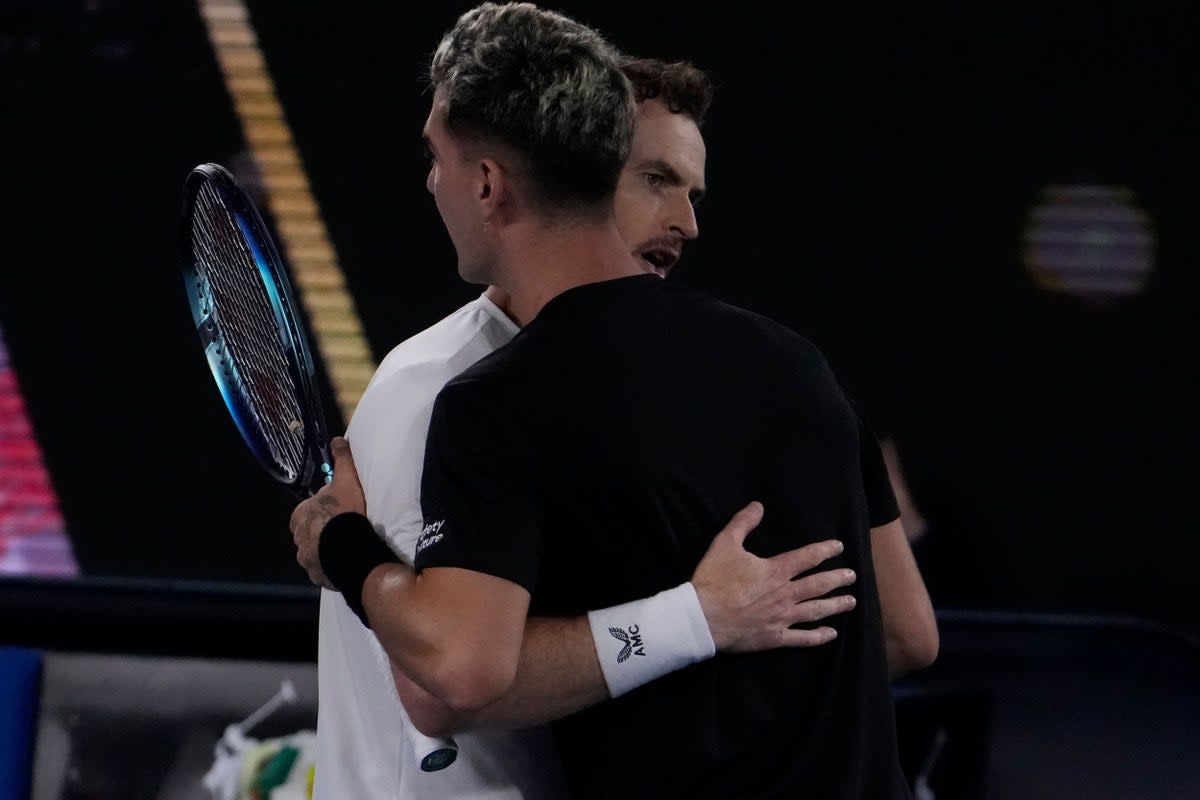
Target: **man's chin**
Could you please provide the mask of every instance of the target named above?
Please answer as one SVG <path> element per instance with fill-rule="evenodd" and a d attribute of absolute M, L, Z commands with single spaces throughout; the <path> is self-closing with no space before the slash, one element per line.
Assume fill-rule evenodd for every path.
<path fill-rule="evenodd" d="M 493 283 L 491 271 L 476 264 L 466 264 L 460 261 L 458 267 L 458 273 L 461 279 L 469 284 L 486 286 Z"/>

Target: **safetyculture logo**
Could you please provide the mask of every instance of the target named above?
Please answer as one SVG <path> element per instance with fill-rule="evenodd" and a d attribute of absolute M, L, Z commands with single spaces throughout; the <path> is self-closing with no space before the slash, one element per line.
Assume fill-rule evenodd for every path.
<path fill-rule="evenodd" d="M 439 520 L 426 525 L 423 529 L 416 546 L 416 552 L 420 553 L 427 547 L 436 543 L 444 537 L 444 534 L 440 533 L 442 527 L 444 526 L 445 520 Z"/>

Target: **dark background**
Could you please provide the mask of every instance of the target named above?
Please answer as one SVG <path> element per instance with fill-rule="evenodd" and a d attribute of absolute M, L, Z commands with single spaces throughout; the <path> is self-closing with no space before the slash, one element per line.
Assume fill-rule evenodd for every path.
<path fill-rule="evenodd" d="M 1200 185 L 1197 27 L 1182 3 L 1014 4 L 957 12 L 808 9 L 755 1 L 709 6 L 621 1 L 556 4 L 636 54 L 691 60 L 713 76 L 718 90 L 706 131 L 710 195 L 700 211 L 701 239 L 689 247 L 676 278 L 779 320 L 817 341 L 879 435 L 896 438 L 916 502 L 932 524 L 918 551 L 937 606 L 1133 615 L 1195 628 L 1191 502 L 1196 475 L 1196 187 Z M 174 259 L 181 181 L 199 161 L 227 162 L 245 146 L 196 10 L 186 2 L 25 2 L 0 8 L 9 203 L 4 234 L 11 244 L 0 275 L 0 320 L 84 575 L 303 585 L 285 523 L 293 501 L 258 471 L 229 422 L 199 352 Z M 428 105 L 421 72 L 441 33 L 472 3 L 395 7 L 363 0 L 293 3 L 250 2 L 253 22 L 377 358 L 479 292 L 456 278 L 453 252 L 425 188 L 419 133 Z M 1020 264 L 1021 230 L 1044 185 L 1074 181 L 1129 187 L 1155 228 L 1157 268 L 1142 294 L 1104 309 L 1037 289 Z"/>
<path fill-rule="evenodd" d="M 950 736 L 931 783 L 939 798 L 1185 797 L 1196 795 L 1197 602 L 1193 588 L 1196 451 L 1197 212 L 1200 64 L 1195 20 L 1182 2 L 972 4 L 963 11 L 810 8 L 769 3 L 591 2 L 557 4 L 636 54 L 691 60 L 712 74 L 718 90 L 707 128 L 709 197 L 700 211 L 701 235 L 672 277 L 775 318 L 817 341 L 878 435 L 896 440 L 915 499 L 931 525 L 916 551 L 938 610 L 942 645 L 936 665 L 894 686 L 902 762 L 910 778 L 922 767 L 938 729 Z M 6 0 L 0 4 L 0 87 L 6 204 L 0 286 L 0 324 L 65 515 L 81 579 L 0 579 L 0 645 L 155 656 L 148 663 L 172 671 L 170 656 L 315 662 L 317 597 L 295 562 L 286 520 L 294 502 L 263 475 L 241 445 L 201 357 L 175 260 L 181 182 L 197 162 L 232 162 L 245 146 L 195 5 L 181 0 Z M 377 358 L 478 293 L 454 275 L 454 255 L 424 184 L 419 135 L 429 102 L 420 77 L 439 36 L 470 3 L 248 2 L 260 42 Z M 1038 290 L 1021 265 L 1021 236 L 1031 208 L 1047 183 L 1125 185 L 1148 215 L 1157 238 L 1156 269 L 1142 294 L 1103 308 Z M 101 727 L 96 737 L 107 746 L 128 729 Z M 106 676 L 117 686 L 144 680 L 137 673 Z"/>

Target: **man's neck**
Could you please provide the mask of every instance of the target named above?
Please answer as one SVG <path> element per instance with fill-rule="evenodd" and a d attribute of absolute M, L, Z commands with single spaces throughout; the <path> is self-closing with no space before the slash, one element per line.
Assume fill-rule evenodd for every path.
<path fill-rule="evenodd" d="M 489 285 L 484 293 L 485 297 L 489 300 L 508 316 L 512 317 L 509 308 L 510 299 L 507 293 L 502 289 L 495 285 Z"/>
<path fill-rule="evenodd" d="M 500 307 L 521 326 L 528 324 L 550 300 L 569 289 L 579 286 L 644 273 L 612 222 L 597 225 L 582 225 L 556 229 L 549 233 L 543 228 L 520 231 L 514 239 L 508 261 L 512 266 L 496 281 L 507 297 L 507 304 Z"/>

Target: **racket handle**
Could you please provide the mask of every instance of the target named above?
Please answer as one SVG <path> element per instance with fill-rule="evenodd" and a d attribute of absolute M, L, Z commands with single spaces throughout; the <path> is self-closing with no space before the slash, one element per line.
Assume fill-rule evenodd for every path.
<path fill-rule="evenodd" d="M 452 738 L 436 738 L 423 735 L 410 724 L 408 728 L 409 737 L 414 749 L 417 762 L 421 770 L 427 772 L 436 772 L 450 766 L 456 760 L 458 753 L 458 746 Z"/>

